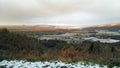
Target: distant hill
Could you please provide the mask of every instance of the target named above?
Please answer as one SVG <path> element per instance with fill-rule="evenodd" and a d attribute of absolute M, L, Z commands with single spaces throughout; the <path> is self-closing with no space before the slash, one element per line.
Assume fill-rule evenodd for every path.
<path fill-rule="evenodd" d="M 99 30 L 103 30 L 116 31 L 120 30 L 120 24 L 108 24 L 106 25 L 101 25 L 90 27 L 82 29 L 83 30 L 92 31 Z"/>
<path fill-rule="evenodd" d="M 56 30 L 57 28 L 53 26 L 41 25 L 32 26 L 28 26 L 22 25 L 24 26 L 20 25 L 16 25 L 12 26 L 1 26 L 0 28 L 2 29 L 3 28 L 7 28 L 8 30 L 15 31 L 43 31 Z"/>
<path fill-rule="evenodd" d="M 7 28 L 8 30 L 15 31 L 49 31 L 62 30 L 75 30 L 73 31 L 78 30 L 82 30 L 80 29 L 89 31 L 100 30 L 105 30 L 116 31 L 120 30 L 120 24 L 107 24 L 105 25 L 91 26 L 92 27 L 84 26 L 59 26 L 45 25 L 30 25 L 32 26 L 21 25 L 7 26 L 0 26 L 0 29 Z"/>
<path fill-rule="evenodd" d="M 44 25 L 34 25 L 30 26 L 22 25 L 16 25 L 12 26 L 0 26 L 0 29 L 6 28 L 11 31 L 49 31 L 62 30 L 74 29 L 74 27 L 69 26 L 71 27 L 67 26 L 58 26 Z"/>

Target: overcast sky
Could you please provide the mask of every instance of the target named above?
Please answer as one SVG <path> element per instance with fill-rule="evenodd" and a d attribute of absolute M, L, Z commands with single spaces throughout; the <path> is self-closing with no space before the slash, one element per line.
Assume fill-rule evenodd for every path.
<path fill-rule="evenodd" d="M 120 23 L 120 0 L 0 0 L 0 25 L 51 25 L 68 26 L 73 26 L 90 25 L 109 24 L 114 23 Z"/>

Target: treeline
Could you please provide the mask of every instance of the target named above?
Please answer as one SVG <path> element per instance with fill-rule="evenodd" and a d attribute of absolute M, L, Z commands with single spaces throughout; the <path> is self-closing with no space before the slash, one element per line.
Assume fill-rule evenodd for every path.
<path fill-rule="evenodd" d="M 38 40 L 34 38 L 24 35 L 18 34 L 17 32 L 17 34 L 13 32 L 10 32 L 6 29 L 2 29 L 4 30 L 0 30 L 0 58 L 1 60 L 6 59 L 13 59 L 28 60 L 32 61 L 39 60 L 43 61 L 48 60 L 59 60 L 67 62 L 75 62 L 79 61 L 94 62 L 96 63 L 109 65 L 109 67 L 116 66 L 120 66 L 120 43 L 116 43 L 110 44 L 97 42 L 85 41 L 80 44 L 81 45 L 72 44 L 68 44 L 67 42 L 59 40 Z"/>
<path fill-rule="evenodd" d="M 6 29 L 2 29 L 1 31 L 0 29 L 0 57 L 1 61 L 3 59 L 32 59 L 30 58 L 34 59 L 31 57 L 35 57 L 40 56 L 43 50 L 41 45 L 37 39 L 30 37 L 25 36 L 27 35 L 21 35 L 14 33 L 10 32 Z"/>

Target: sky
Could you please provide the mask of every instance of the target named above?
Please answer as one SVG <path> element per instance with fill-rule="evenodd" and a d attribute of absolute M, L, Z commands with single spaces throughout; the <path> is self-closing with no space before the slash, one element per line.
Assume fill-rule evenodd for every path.
<path fill-rule="evenodd" d="M 107 24 L 111 24 L 120 23 L 120 0 L 0 0 L 0 25 L 47 25 L 64 26 L 83 26 L 96 25 Z"/>

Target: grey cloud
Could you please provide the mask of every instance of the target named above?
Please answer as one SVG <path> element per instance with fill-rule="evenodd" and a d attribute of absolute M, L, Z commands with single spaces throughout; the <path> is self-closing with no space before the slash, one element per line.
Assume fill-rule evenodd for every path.
<path fill-rule="evenodd" d="M 119 22 L 120 20 L 120 4 L 120 0 L 0 0 L 0 21 L 7 21 L 9 25 L 9 21 L 19 23 L 17 22 L 24 22 L 18 24 L 27 24 L 31 23 L 38 24 L 53 24 L 53 25 L 57 23 L 58 24 L 62 24 L 73 25 L 73 22 L 76 25 L 93 23 L 94 24 L 98 24 L 102 22 L 104 23 L 108 23 Z M 3 23 L 1 22 L 0 22 L 1 25 Z M 14 24 L 16 23 L 12 23 Z"/>

